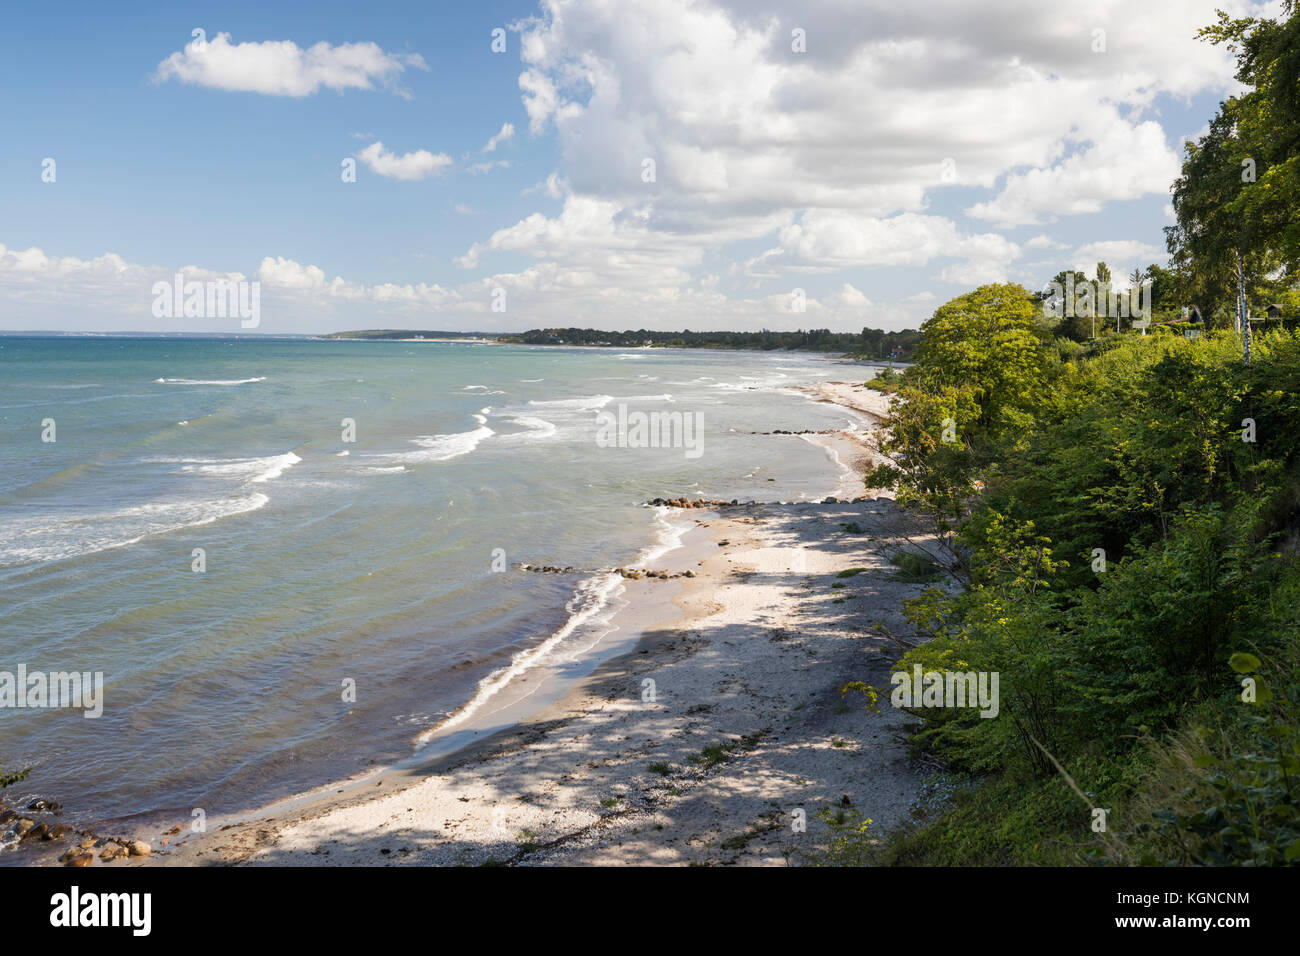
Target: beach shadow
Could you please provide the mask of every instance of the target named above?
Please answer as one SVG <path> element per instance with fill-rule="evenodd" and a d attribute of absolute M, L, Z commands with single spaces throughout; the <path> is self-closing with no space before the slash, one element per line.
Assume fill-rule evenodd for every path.
<path fill-rule="evenodd" d="M 826 815 L 860 813 L 883 826 L 906 819 L 923 774 L 907 757 L 902 734 L 911 718 L 889 707 L 886 692 L 877 712 L 847 683 L 854 680 L 884 691 L 903 645 L 890 637 L 909 634 L 899 606 L 927 585 L 902 579 L 887 554 L 910 545 L 896 532 L 907 531 L 892 504 L 840 503 L 761 506 L 764 538 L 761 560 L 747 563 L 742 549 L 721 586 L 743 583 L 758 605 L 741 621 L 715 616 L 646 632 L 637 651 L 607 662 L 582 682 L 564 715 L 548 712 L 409 773 L 412 790 L 394 790 L 361 808 L 343 807 L 318 826 L 310 819 L 286 833 L 265 823 L 241 827 L 242 862 L 258 865 L 512 865 L 741 865 L 803 862 L 827 836 Z M 870 523 L 868 533 L 843 532 L 837 525 Z M 798 553 L 815 544 L 816 559 L 800 561 Z M 646 679 L 656 682 L 647 700 Z"/>

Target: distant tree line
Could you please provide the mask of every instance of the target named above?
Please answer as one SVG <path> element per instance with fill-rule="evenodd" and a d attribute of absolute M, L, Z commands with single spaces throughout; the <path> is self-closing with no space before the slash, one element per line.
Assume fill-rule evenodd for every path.
<path fill-rule="evenodd" d="M 624 348 L 649 346 L 656 347 L 817 351 L 842 352 L 857 358 L 909 360 L 920 338 L 919 330 L 912 329 L 892 332 L 864 327 L 860 333 L 835 332 L 825 329 L 786 331 L 763 330 L 755 332 L 723 331 L 689 331 L 626 330 L 621 332 L 578 328 L 532 329 L 521 334 L 498 336 L 498 341 L 517 344 L 606 346 Z"/>

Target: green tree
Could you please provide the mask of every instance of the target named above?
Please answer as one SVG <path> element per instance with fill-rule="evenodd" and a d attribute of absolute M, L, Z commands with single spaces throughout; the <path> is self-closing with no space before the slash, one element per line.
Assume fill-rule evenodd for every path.
<path fill-rule="evenodd" d="M 1042 384 L 1045 358 L 1044 338 L 1037 326 L 1039 311 L 1031 294 L 1018 284 L 989 284 L 952 300 L 940 307 L 921 327 L 922 338 L 915 357 L 916 378 L 924 384 L 970 391 L 977 409 L 975 425 L 982 429 L 995 429 L 1004 423 L 1003 414 L 1029 407 Z"/>
<path fill-rule="evenodd" d="M 1048 329 L 1058 335 L 1083 343 L 1094 336 L 1094 310 L 1089 301 L 1075 302 L 1070 290 L 1077 290 L 1091 283 L 1084 272 L 1076 270 L 1063 270 L 1057 274 L 1039 296 L 1043 303 L 1045 312 L 1057 320 Z"/>
<path fill-rule="evenodd" d="M 1226 44 L 1237 56 L 1237 79 L 1248 88 L 1241 96 L 1225 99 L 1204 138 L 1186 145 L 1181 177 L 1173 185 L 1173 204 L 1177 223 L 1164 231 L 1173 266 L 1184 274 L 1189 290 L 1214 326 L 1229 324 L 1236 293 L 1236 256 L 1241 252 L 1250 296 L 1257 301 L 1293 286 L 1300 259 L 1300 22 L 1292 0 L 1285 0 L 1286 19 L 1234 18 L 1220 12 L 1218 23 L 1201 30 L 1201 36 L 1216 44 Z"/>

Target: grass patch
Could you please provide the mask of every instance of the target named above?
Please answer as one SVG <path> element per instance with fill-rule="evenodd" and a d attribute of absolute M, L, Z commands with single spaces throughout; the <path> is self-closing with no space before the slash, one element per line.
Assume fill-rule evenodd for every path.
<path fill-rule="evenodd" d="M 520 832 L 519 839 L 517 844 L 519 851 L 526 854 L 534 852 L 542 846 L 539 840 L 540 834 L 530 830 L 526 829 Z"/>
<path fill-rule="evenodd" d="M 863 567 L 856 567 L 852 568 L 846 569 L 837 574 L 837 577 L 843 579 L 851 578 L 861 573 L 865 572 L 870 569 Z"/>
<path fill-rule="evenodd" d="M 688 759 L 689 762 L 706 770 L 725 762 L 738 750 L 752 751 L 769 731 L 765 729 L 753 734 L 746 735 L 735 741 L 728 741 L 704 747 L 700 753 L 691 755 Z"/>
<path fill-rule="evenodd" d="M 932 559 L 927 556 L 907 551 L 900 551 L 889 557 L 889 562 L 899 569 L 894 575 L 895 579 L 915 583 L 923 583 L 937 581 L 940 577 L 940 572 L 938 567 Z"/>

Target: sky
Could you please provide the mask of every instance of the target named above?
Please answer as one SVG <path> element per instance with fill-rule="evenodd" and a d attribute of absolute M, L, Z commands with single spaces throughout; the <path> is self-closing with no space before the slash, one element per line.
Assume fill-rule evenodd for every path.
<path fill-rule="evenodd" d="M 1107 262 L 1115 276 L 1166 258 L 1163 236 L 1183 142 L 1203 134 L 1221 99 L 1237 91 L 1232 54 L 1195 37 L 1221 7 L 1233 15 L 1277 15 L 1277 5 L 1235 0 L 915 0 L 559 0 L 453 3 L 320 0 L 288 9 L 238 2 L 8 4 L 0 15 L 0 330 L 311 333 L 368 328 L 504 331 L 566 325 L 612 329 L 915 328 L 940 304 L 982 283 L 1012 281 L 1040 289 L 1057 271 Z M 187 316 L 158 304 L 178 273 L 184 283 L 257 283 L 257 325 L 207 309 Z"/>

